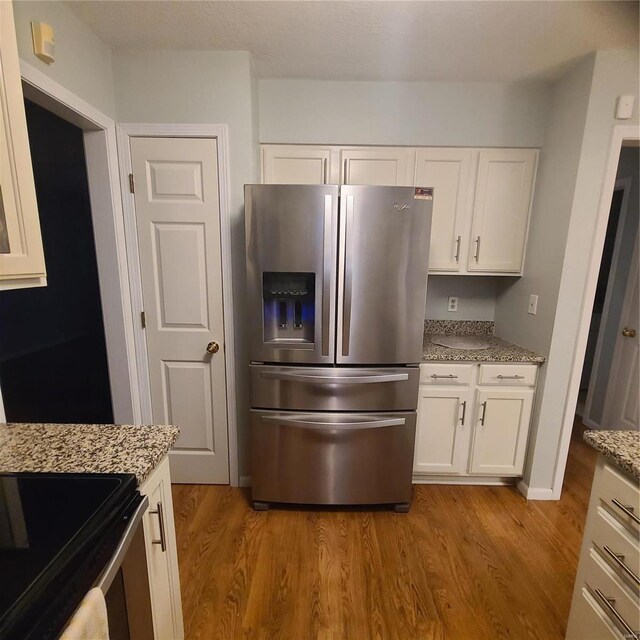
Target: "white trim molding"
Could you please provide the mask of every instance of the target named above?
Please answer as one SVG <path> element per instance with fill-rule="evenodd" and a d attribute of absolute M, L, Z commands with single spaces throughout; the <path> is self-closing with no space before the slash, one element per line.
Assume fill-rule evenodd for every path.
<path fill-rule="evenodd" d="M 581 376 L 589 330 L 593 305 L 613 193 L 615 185 L 621 149 L 624 141 L 640 141 L 640 128 L 636 125 L 617 125 L 613 127 L 607 163 L 604 173 L 596 223 L 590 249 L 590 260 L 580 313 L 578 331 L 573 353 L 570 378 L 565 404 L 552 488 L 548 490 L 552 492 L 553 499 L 560 499 L 565 471 L 579 390 Z M 529 492 L 546 491 L 547 489 L 530 489 Z"/>
<path fill-rule="evenodd" d="M 539 488 L 529 487 L 524 480 L 520 480 L 517 484 L 517 487 L 521 494 L 528 500 L 556 500 L 553 490 L 549 488 Z"/>
<path fill-rule="evenodd" d="M 122 204 L 125 220 L 125 231 L 128 248 L 128 263 L 131 282 L 131 294 L 133 317 L 137 320 L 143 308 L 142 289 L 133 196 L 128 189 L 128 175 L 132 172 L 129 138 L 134 137 L 174 137 L 215 138 L 217 142 L 219 185 L 224 322 L 227 418 L 228 434 L 229 475 L 231 486 L 240 486 L 238 450 L 236 401 L 234 309 L 233 305 L 230 208 L 228 127 L 222 124 L 125 123 L 117 125 L 117 145 L 120 161 L 120 177 Z M 138 381 L 143 422 L 152 422 L 151 395 L 147 363 L 147 350 L 145 337 L 140 323 L 136 321 L 133 325 L 136 355 L 138 363 Z"/>

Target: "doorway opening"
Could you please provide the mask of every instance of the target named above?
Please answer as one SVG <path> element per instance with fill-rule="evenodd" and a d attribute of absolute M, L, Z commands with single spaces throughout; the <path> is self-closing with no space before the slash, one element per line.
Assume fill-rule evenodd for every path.
<path fill-rule="evenodd" d="M 637 245 L 640 202 L 639 198 L 640 150 L 637 146 L 623 147 L 620 154 L 596 290 L 576 412 L 576 424 L 597 429 L 621 429 L 638 428 L 638 337 L 630 334 L 638 331 L 637 322 L 637 292 L 634 302 L 633 295 L 637 285 L 638 258 Z M 622 385 L 627 392 L 623 399 L 618 392 Z"/>
<path fill-rule="evenodd" d="M 0 384 L 7 422 L 113 423 L 113 413 L 92 219 L 82 130 L 26 99 L 25 106 L 47 270 L 47 287 L 6 291 L 0 299 Z"/>

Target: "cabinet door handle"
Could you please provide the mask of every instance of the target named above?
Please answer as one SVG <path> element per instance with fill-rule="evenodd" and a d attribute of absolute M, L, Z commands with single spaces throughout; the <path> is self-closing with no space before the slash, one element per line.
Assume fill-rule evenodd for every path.
<path fill-rule="evenodd" d="M 636 524 L 640 525 L 640 518 L 633 513 L 635 507 L 628 505 L 624 505 L 616 499 L 614 498 L 610 501 L 624 513 L 633 520 Z"/>
<path fill-rule="evenodd" d="M 626 637 L 635 640 L 638 638 L 638 634 L 633 630 L 615 608 L 615 599 L 606 597 L 600 589 L 595 589 L 595 593 L 610 614 L 612 614 L 614 618 L 625 631 Z"/>
<path fill-rule="evenodd" d="M 467 402 L 465 401 L 464 400 L 461 404 L 462 408 L 462 417 L 458 420 L 460 420 L 462 426 L 464 426 L 465 423 L 466 411 Z"/>
<path fill-rule="evenodd" d="M 455 259 L 456 263 L 459 263 L 460 253 L 461 240 L 461 236 L 459 235 L 458 234 L 456 242 L 456 246 Z"/>
<path fill-rule="evenodd" d="M 482 412 L 481 416 L 479 419 L 480 423 L 484 426 L 485 425 L 486 411 L 486 407 L 487 403 L 486 401 L 482 403 L 481 402 Z"/>
<path fill-rule="evenodd" d="M 607 545 L 603 545 L 603 549 L 616 564 L 619 567 L 636 583 L 636 585 L 640 586 L 640 579 L 624 562 L 625 555 L 614 553 Z"/>
<path fill-rule="evenodd" d="M 479 256 L 480 242 L 481 239 L 480 236 L 477 236 L 475 243 L 476 248 L 475 249 L 474 260 L 475 258 L 476 264 L 479 260 Z"/>
<path fill-rule="evenodd" d="M 160 538 L 152 540 L 152 544 L 160 544 L 162 552 L 166 552 L 166 542 L 165 523 L 164 518 L 163 507 L 162 502 L 158 502 L 155 510 L 150 510 L 149 513 L 158 516 Z"/>
<path fill-rule="evenodd" d="M 526 378 L 524 377 L 526 376 L 519 375 L 515 374 L 517 375 L 497 375 L 496 377 L 499 379 L 504 380 L 511 379 L 518 380 Z"/>
<path fill-rule="evenodd" d="M 435 379 L 457 379 L 458 377 L 459 376 L 451 374 L 445 375 L 443 375 L 431 374 L 430 378 Z"/>

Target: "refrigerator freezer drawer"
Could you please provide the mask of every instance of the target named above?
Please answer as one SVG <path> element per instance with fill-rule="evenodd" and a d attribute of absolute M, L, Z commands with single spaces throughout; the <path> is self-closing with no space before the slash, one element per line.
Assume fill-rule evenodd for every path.
<path fill-rule="evenodd" d="M 411 502 L 412 470 L 416 416 L 415 412 L 362 414 L 301 413 L 251 410 L 252 492 L 254 501 L 328 505 L 371 504 L 401 504 Z"/>
<path fill-rule="evenodd" d="M 331 367 L 321 368 L 250 365 L 251 385 L 251 406 L 255 408 L 292 410 L 299 411 L 370 411 L 415 410 L 417 406 L 418 389 L 420 373 L 418 367 L 365 368 Z"/>

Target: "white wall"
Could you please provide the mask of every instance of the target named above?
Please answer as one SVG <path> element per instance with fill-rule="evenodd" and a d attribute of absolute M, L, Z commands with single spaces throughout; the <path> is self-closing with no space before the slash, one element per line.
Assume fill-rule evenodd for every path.
<path fill-rule="evenodd" d="M 589 418 L 606 429 L 616 428 L 616 424 L 602 424 L 602 415 L 619 326 L 635 241 L 638 233 L 640 204 L 639 190 L 640 174 L 640 150 L 636 148 L 624 148 L 621 153 L 617 175 L 617 179 L 631 178 L 627 207 L 627 213 L 622 231 L 617 273 L 611 285 L 611 299 L 607 321 L 600 329 L 602 344 L 602 348 L 597 370 L 591 384 L 593 384 L 593 394 Z"/>
<path fill-rule="evenodd" d="M 265 143 L 295 143 L 484 146 L 537 147 L 543 143 L 549 99 L 549 85 L 545 83 L 457 83 L 435 82 L 371 82 L 292 80 L 261 80 L 259 84 L 260 98 L 260 140 Z"/>
<path fill-rule="evenodd" d="M 244 207 L 243 184 L 258 181 L 257 109 L 254 104 L 256 83 L 253 77 L 250 53 L 241 51 L 156 51 L 120 51 L 114 53 L 113 62 L 118 122 L 134 123 L 203 123 L 228 125 L 230 154 L 230 183 L 234 308 L 236 340 L 236 403 L 241 474 L 247 474 L 248 378 L 244 315 L 246 286 L 244 236 Z"/>
<path fill-rule="evenodd" d="M 428 279 L 425 319 L 446 320 L 494 320 L 496 296 L 498 283 L 496 277 L 430 275 Z M 447 312 L 448 296 L 455 296 L 459 298 L 457 312 Z"/>
<path fill-rule="evenodd" d="M 529 239 L 525 276 L 499 294 L 496 310 L 496 333 L 548 356 L 548 363 L 542 369 L 532 431 L 530 451 L 524 480 L 531 488 L 548 489 L 552 487 L 582 303 L 605 166 L 610 145 L 612 126 L 621 122 L 614 119 L 615 102 L 618 95 L 635 95 L 638 103 L 638 51 L 599 51 L 583 60 L 556 84 L 552 101 L 551 117 L 544 147 L 532 218 L 532 229 Z M 526 304 L 529 293 L 539 293 L 538 315 L 527 317 Z M 636 108 L 633 123 L 639 122 Z"/>
<path fill-rule="evenodd" d="M 115 103 L 113 90 L 112 59 L 110 48 L 105 44 L 61 2 L 38 2 L 14 1 L 13 5 L 19 53 L 20 58 L 24 60 L 108 116 L 115 117 Z M 30 22 L 33 20 L 42 21 L 54 27 L 55 39 L 56 59 L 54 63 L 49 65 L 37 58 L 33 52 Z"/>

